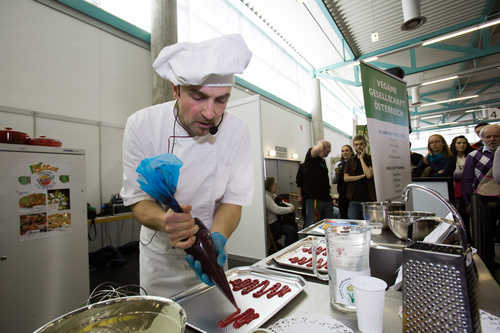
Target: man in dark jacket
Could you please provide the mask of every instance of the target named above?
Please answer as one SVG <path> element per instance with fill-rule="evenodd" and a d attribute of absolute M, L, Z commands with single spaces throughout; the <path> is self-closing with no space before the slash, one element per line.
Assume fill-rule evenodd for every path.
<path fill-rule="evenodd" d="M 363 202 L 376 201 L 376 197 L 371 156 L 366 153 L 367 142 L 363 135 L 358 135 L 353 138 L 353 144 L 356 155 L 352 157 L 347 161 L 344 173 L 344 181 L 348 183 L 347 192 L 347 196 L 350 200 L 348 211 L 348 219 L 363 219 L 362 207 L 361 205 Z"/>
<path fill-rule="evenodd" d="M 325 159 L 329 154 L 331 150 L 331 146 L 330 142 L 321 139 L 315 146 L 309 149 L 306 155 L 303 168 L 303 186 L 301 192 L 302 198 L 306 207 L 306 215 L 304 228 L 311 226 L 315 222 L 327 218 L 334 218 L 333 203 L 330 192 L 330 184 L 328 168 Z"/>

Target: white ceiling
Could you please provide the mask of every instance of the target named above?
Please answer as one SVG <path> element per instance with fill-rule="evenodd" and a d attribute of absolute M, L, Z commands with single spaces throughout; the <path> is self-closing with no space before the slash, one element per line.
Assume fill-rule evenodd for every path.
<path fill-rule="evenodd" d="M 371 64 L 381 68 L 402 67 L 406 73 L 405 79 L 410 87 L 438 78 L 460 75 L 459 79 L 420 87 L 421 102 L 425 103 L 478 94 L 479 98 L 431 106 L 410 107 L 410 114 L 412 119 L 439 114 L 443 117 L 430 120 L 420 120 L 421 124 L 458 122 L 452 126 L 478 123 L 486 113 L 481 111 L 465 113 L 471 109 L 480 110 L 500 107 L 500 24 L 427 46 L 421 46 L 423 41 L 491 21 L 500 19 L 500 0 L 420 0 L 420 14 L 426 18 L 426 22 L 415 30 L 404 31 L 400 28 L 404 21 L 401 0 L 305 0 L 302 4 L 295 0 L 240 0 L 259 19 L 273 29 L 280 38 L 296 51 L 298 56 L 314 69 L 317 76 L 331 80 L 349 94 L 350 104 L 353 100 L 362 109 L 363 103 L 361 87 L 356 82 L 354 67 L 345 67 L 349 63 L 378 56 Z M 371 41 L 372 32 L 377 32 L 380 39 L 376 42 Z M 407 89 L 411 104 L 411 89 Z"/>

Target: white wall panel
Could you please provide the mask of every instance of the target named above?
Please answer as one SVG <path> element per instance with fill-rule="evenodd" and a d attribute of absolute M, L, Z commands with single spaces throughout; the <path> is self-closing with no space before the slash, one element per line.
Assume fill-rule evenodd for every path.
<path fill-rule="evenodd" d="M 262 104 L 263 149 L 266 159 L 269 150 L 274 150 L 275 146 L 286 147 L 288 152 L 288 159 L 291 159 L 291 153 L 297 153 L 299 156 L 298 160 L 303 160 L 307 151 L 311 144 L 311 129 L 310 120 L 296 113 L 263 99 Z"/>
<path fill-rule="evenodd" d="M 96 120 L 99 113 L 99 59 L 100 49 L 99 30 L 84 23 L 33 1 L 25 0 L 2 1 L 0 11 L 0 49 L 2 50 L 0 72 L 0 105 Z"/>
<path fill-rule="evenodd" d="M 100 92 L 101 121 L 125 125 L 127 118 L 133 113 L 152 104 L 152 68 L 150 51 L 135 45 L 102 31 L 101 36 Z"/>
<path fill-rule="evenodd" d="M 102 197 L 103 203 L 108 202 L 112 195 L 120 192 L 123 182 L 123 169 L 122 165 L 123 143 L 123 139 L 124 129 L 106 127 L 102 126 L 101 129 L 101 163 L 102 167 L 101 169 Z"/>

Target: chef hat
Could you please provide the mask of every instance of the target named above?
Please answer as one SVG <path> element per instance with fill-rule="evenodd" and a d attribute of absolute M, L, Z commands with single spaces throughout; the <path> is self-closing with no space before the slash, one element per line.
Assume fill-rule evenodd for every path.
<path fill-rule="evenodd" d="M 154 62 L 153 67 L 160 76 L 176 85 L 228 86 L 234 85 L 234 73 L 243 73 L 251 58 L 252 53 L 246 45 L 240 34 L 232 34 L 197 43 L 187 42 L 182 42 L 164 47 Z"/>

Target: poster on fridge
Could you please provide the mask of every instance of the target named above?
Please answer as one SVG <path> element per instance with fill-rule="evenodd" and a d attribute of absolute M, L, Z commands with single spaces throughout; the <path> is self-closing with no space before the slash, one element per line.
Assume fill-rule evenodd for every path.
<path fill-rule="evenodd" d="M 71 204 L 70 181 L 70 161 L 30 160 L 19 160 L 18 165 L 19 174 L 18 175 L 19 210 L 20 242 L 28 241 L 65 234 L 71 232 Z"/>

